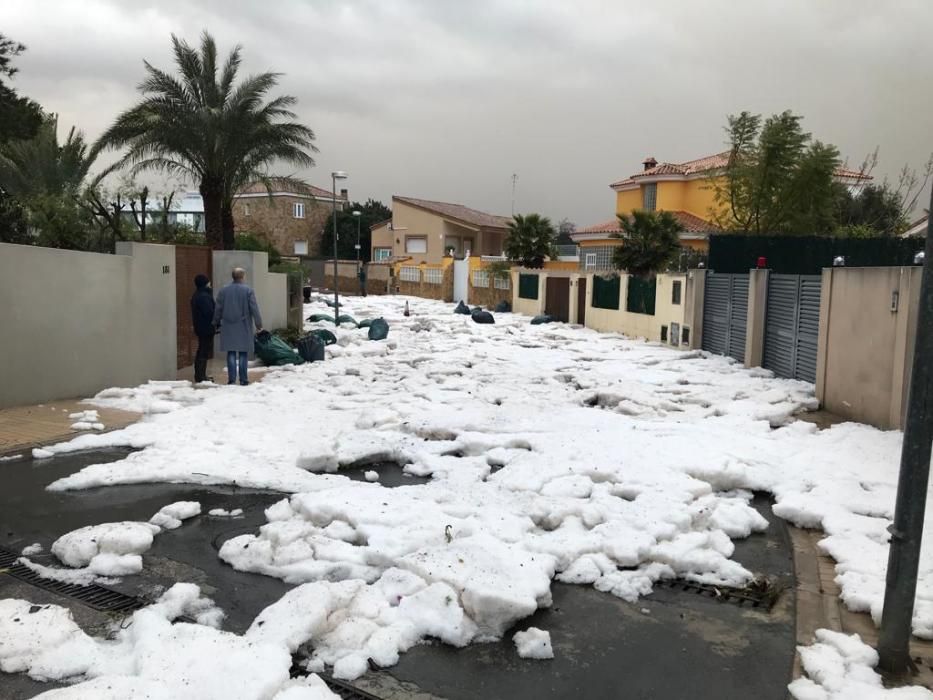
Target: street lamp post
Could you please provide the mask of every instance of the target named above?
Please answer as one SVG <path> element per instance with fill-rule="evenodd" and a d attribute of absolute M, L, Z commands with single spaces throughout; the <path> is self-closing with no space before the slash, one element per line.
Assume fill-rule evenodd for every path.
<path fill-rule="evenodd" d="M 337 206 L 336 181 L 345 179 L 349 176 L 343 171 L 332 171 L 332 178 L 333 226 L 333 264 L 334 286 L 334 317 L 335 331 L 339 324 L 339 303 L 338 280 L 338 254 L 337 241 L 338 237 L 337 228 Z"/>
<path fill-rule="evenodd" d="M 357 278 L 360 284 L 361 293 L 365 294 L 364 286 L 362 282 L 361 271 L 360 250 L 361 252 L 360 235 L 360 229 L 362 212 L 358 210 L 355 210 L 351 213 L 357 222 L 357 241 L 355 246 L 356 252 L 356 263 L 357 261 L 356 270 Z"/>

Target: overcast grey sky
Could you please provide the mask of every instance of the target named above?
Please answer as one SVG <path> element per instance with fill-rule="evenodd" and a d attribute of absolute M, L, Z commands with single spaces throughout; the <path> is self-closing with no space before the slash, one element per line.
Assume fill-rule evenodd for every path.
<path fill-rule="evenodd" d="M 0 32 L 28 45 L 13 86 L 94 139 L 118 112 L 133 103 L 145 60 L 171 69 L 169 35 L 174 32 L 195 43 L 202 28 L 213 33 L 223 51 L 242 43 L 247 71 L 283 71 L 281 90 L 298 96 L 300 118 L 315 130 L 320 151 L 315 169 L 303 174 L 311 183 L 330 188 L 330 170 L 347 169 L 352 199 L 388 199 L 394 194 L 457 202 L 507 216 L 511 206 L 511 174 L 518 173 L 516 210 L 571 218 L 579 227 L 612 218 L 615 194 L 606 185 L 638 170 L 645 155 L 676 163 L 723 150 L 725 115 L 746 109 L 767 114 L 790 109 L 805 116 L 805 127 L 817 137 L 836 144 L 854 167 L 877 145 L 881 150 L 876 176 L 893 175 L 906 163 L 919 168 L 933 148 L 933 60 L 929 31 L 933 24 L 931 0 L 680 0 L 530 2 L 517 0 L 83 0 L 4 0 L 0 5 Z"/>

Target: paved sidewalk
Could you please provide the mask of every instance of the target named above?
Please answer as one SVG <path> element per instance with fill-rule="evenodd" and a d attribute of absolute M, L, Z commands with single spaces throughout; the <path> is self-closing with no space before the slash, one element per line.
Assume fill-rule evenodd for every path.
<path fill-rule="evenodd" d="M 0 455 L 9 455 L 30 450 L 35 447 L 71 439 L 81 433 L 70 428 L 76 420 L 69 418 L 69 414 L 90 410 L 97 410 L 100 422 L 105 426 L 105 431 L 123 428 L 139 419 L 140 414 L 121 410 L 95 407 L 76 400 L 53 401 L 33 406 L 9 408 L 0 410 Z"/>
<path fill-rule="evenodd" d="M 818 550 L 817 543 L 826 535 L 820 530 L 806 530 L 789 526 L 793 550 L 797 592 L 797 645 L 808 645 L 813 643 L 815 630 L 823 628 L 848 634 L 857 633 L 866 644 L 876 648 L 878 640 L 878 630 L 868 613 L 853 613 L 846 608 L 839 597 L 840 590 L 835 581 L 835 561 Z M 911 683 L 933 689 L 933 642 L 921 640 L 915 637 L 911 641 L 911 655 L 917 665 L 918 674 L 910 679 Z M 798 678 L 801 674 L 799 653 L 795 658 L 793 678 Z"/>

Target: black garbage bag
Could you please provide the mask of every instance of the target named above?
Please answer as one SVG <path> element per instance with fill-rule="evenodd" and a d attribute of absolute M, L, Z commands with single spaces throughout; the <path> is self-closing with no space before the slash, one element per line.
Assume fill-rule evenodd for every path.
<path fill-rule="evenodd" d="M 471 311 L 471 314 L 484 311 L 483 307 L 479 306 L 475 306 Z"/>
<path fill-rule="evenodd" d="M 283 340 L 277 336 L 267 331 L 261 331 L 255 338 L 254 345 L 255 355 L 267 366 L 278 366 L 290 364 L 302 364 L 304 361 L 301 356 L 295 354 L 292 348 Z"/>
<path fill-rule="evenodd" d="M 470 315 L 471 311 L 469 307 L 461 300 L 455 308 L 454 313 L 466 315 Z"/>
<path fill-rule="evenodd" d="M 553 317 L 546 314 L 533 317 L 531 321 L 531 325 L 537 325 L 550 323 L 554 321 Z"/>
<path fill-rule="evenodd" d="M 357 327 L 360 328 L 367 328 L 371 325 L 372 321 L 371 319 L 365 319 L 357 323 Z"/>
<path fill-rule="evenodd" d="M 368 336 L 369 340 L 382 340 L 386 338 L 389 332 L 389 324 L 381 317 L 371 321 L 368 332 Z"/>
<path fill-rule="evenodd" d="M 297 349 L 300 356 L 304 361 L 309 362 L 323 361 L 325 358 L 325 343 L 322 338 L 315 334 L 310 334 L 300 338 L 297 342 Z"/>
<path fill-rule="evenodd" d="M 477 307 L 471 314 L 472 319 L 475 323 L 484 324 L 491 324 L 495 323 L 493 315 L 489 312 L 481 309 Z"/>
<path fill-rule="evenodd" d="M 309 335 L 313 335 L 319 338 L 327 345 L 335 344 L 337 340 L 334 333 L 327 329 L 316 329 L 309 331 Z"/>
<path fill-rule="evenodd" d="M 512 308 L 510 302 L 503 300 L 498 303 L 495 308 L 495 312 L 500 313 L 508 313 L 512 311 Z"/>

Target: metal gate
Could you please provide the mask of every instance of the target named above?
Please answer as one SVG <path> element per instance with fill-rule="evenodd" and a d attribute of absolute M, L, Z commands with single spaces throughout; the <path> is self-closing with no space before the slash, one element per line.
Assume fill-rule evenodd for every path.
<path fill-rule="evenodd" d="M 720 274 L 709 272 L 706 278 L 704 298 L 704 315 L 702 337 L 702 349 L 713 353 L 731 356 L 742 363 L 745 358 L 746 330 L 749 274 Z"/>
<path fill-rule="evenodd" d="M 577 308 L 577 322 L 582 325 L 585 325 L 586 313 L 587 291 L 587 280 L 584 276 L 578 279 Z"/>
<path fill-rule="evenodd" d="M 770 274 L 768 288 L 763 356 L 763 366 L 781 377 L 798 379 L 809 382 L 815 382 L 816 376 L 817 352 L 821 287 L 821 275 L 792 275 Z"/>
<path fill-rule="evenodd" d="M 549 276 L 546 281 L 545 306 L 545 313 L 550 316 L 555 320 L 567 323 L 569 319 L 569 293 L 570 287 L 569 282 L 569 278 L 558 278 Z"/>
<path fill-rule="evenodd" d="M 469 304 L 469 259 L 462 260 L 454 260 L 453 265 L 453 301 L 462 301 Z"/>

